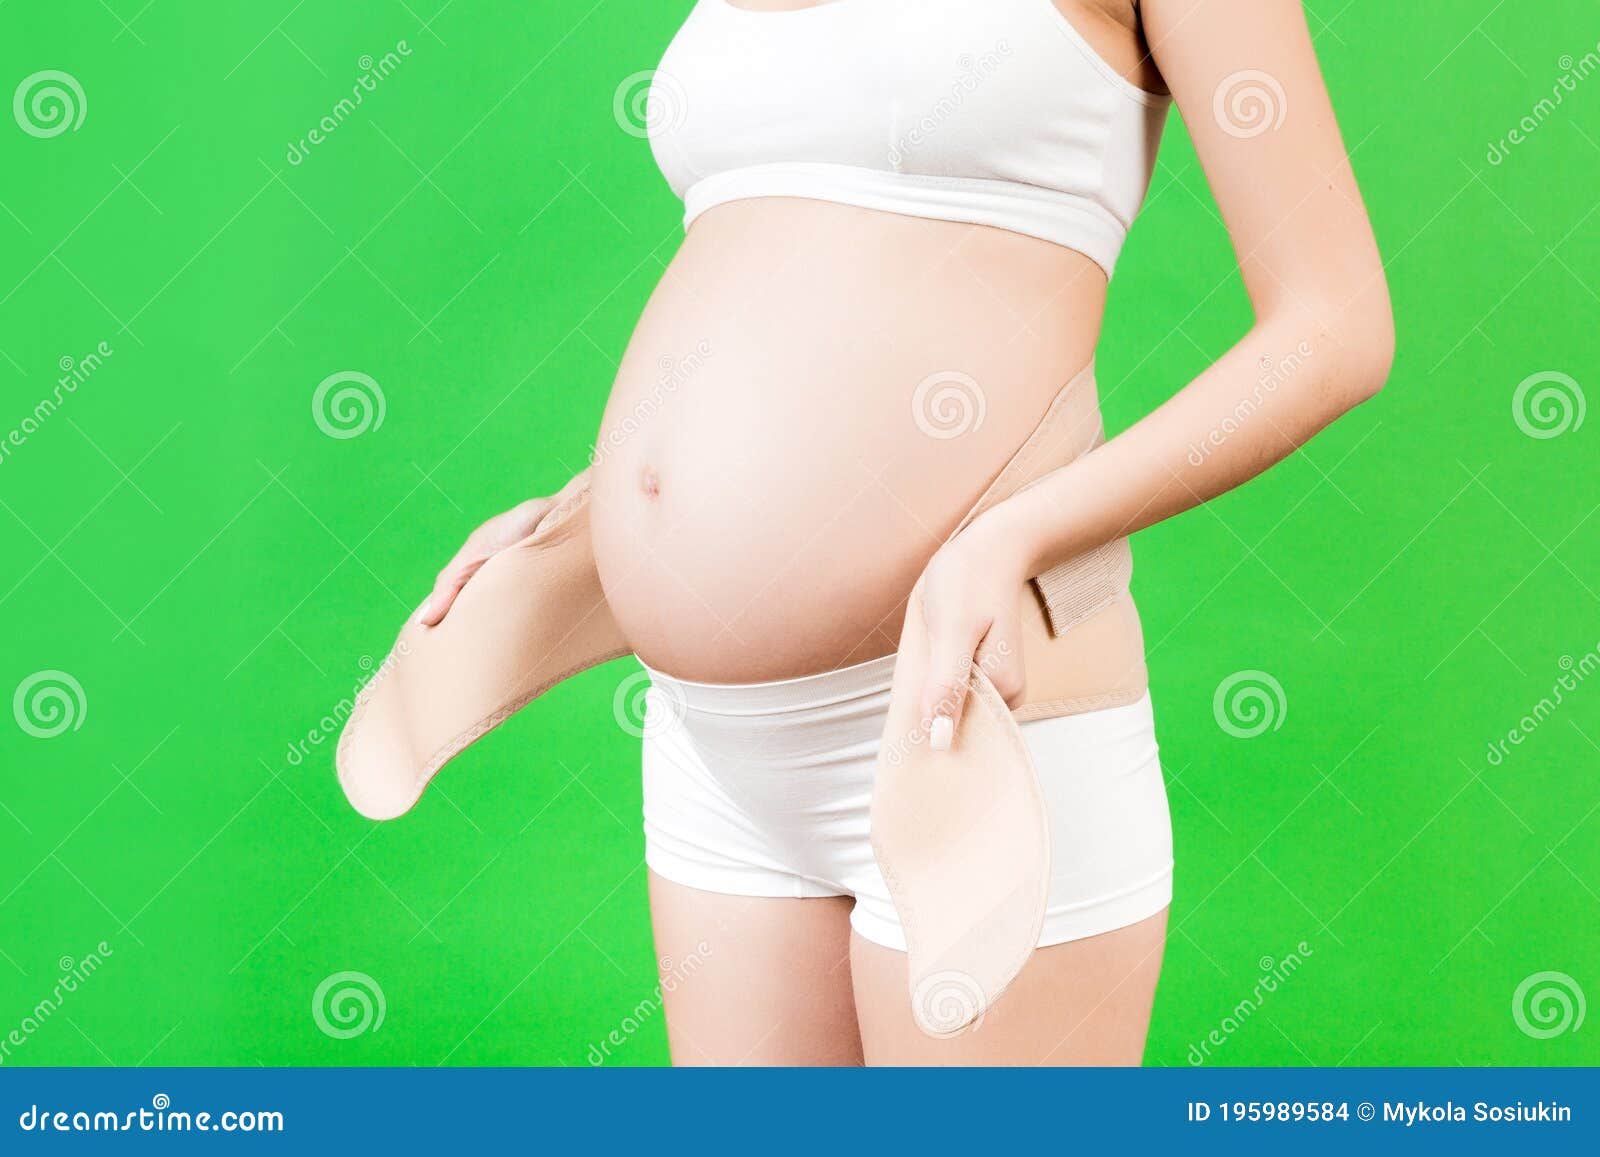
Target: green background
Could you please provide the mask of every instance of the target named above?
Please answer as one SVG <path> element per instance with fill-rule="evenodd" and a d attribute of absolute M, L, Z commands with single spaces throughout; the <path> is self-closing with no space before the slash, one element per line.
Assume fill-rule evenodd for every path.
<path fill-rule="evenodd" d="M 615 662 L 561 687 L 464 758 L 405 821 L 372 826 L 344 805 L 326 746 L 290 753 L 360 682 L 466 531 L 490 513 L 555 488 L 582 463 L 631 324 L 680 239 L 679 207 L 612 106 L 624 79 L 654 65 L 689 1 L 214 3 L 14 0 L 0 8 L 0 77 L 5 93 L 42 68 L 70 71 L 88 97 L 80 128 L 43 140 L 0 117 L 0 437 L 53 391 L 61 359 L 114 351 L 57 411 L 0 460 L 0 699 L 38 670 L 68 671 L 85 691 L 78 729 L 42 740 L 0 716 L 0 1037 L 51 994 L 61 966 L 106 943 L 112 954 L 8 1059 L 8 1064 L 578 1064 L 655 989 L 645 896 L 636 741 L 615 722 L 612 696 L 634 665 Z M 1306 942 L 1301 969 L 1210 1052 L 1216 1064 L 1567 1064 L 1600 1062 L 1600 1023 L 1539 1040 L 1518 1028 L 1511 999 L 1525 977 L 1553 969 L 1600 997 L 1600 679 L 1583 685 L 1498 766 L 1485 753 L 1600 642 L 1599 421 L 1534 439 L 1513 420 L 1512 393 L 1530 374 L 1557 370 L 1595 388 L 1600 277 L 1600 77 L 1587 78 L 1498 165 L 1486 154 L 1600 38 L 1594 4 L 1436 0 L 1404 5 L 1315 0 L 1309 17 L 1388 263 L 1398 320 L 1399 355 L 1388 390 L 1260 481 L 1137 537 L 1137 574 L 1179 857 L 1170 946 L 1146 1059 L 1177 1066 L 1252 993 L 1262 970 Z M 1204 368 L 1250 323 L 1227 241 L 1181 122 L 1174 116 L 1147 209 L 1122 259 L 1099 361 L 1109 426 L 1120 430 Z M 317 383 L 344 369 L 371 374 L 387 399 L 384 423 L 353 439 L 328 438 L 311 417 Z M 311 1015 L 318 983 L 344 969 L 368 973 L 386 996 L 381 1029 L 330 1038 Z M 1212 696 L 1227 676 L 1265 670 L 1284 688 L 1278 728 L 1248 740 L 1219 727 Z M 400 40 L 411 54 L 299 165 L 286 152 Z M 610 1050 L 613 1064 L 666 1062 L 659 1013 Z"/>

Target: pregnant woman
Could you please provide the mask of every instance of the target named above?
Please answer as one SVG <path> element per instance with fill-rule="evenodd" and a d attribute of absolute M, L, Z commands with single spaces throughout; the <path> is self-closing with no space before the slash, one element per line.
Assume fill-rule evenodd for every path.
<path fill-rule="evenodd" d="M 698 0 L 655 74 L 648 116 L 656 161 L 686 205 L 687 235 L 638 322 L 603 419 L 593 464 L 563 495 L 586 493 L 594 563 L 615 623 L 654 681 L 644 749 L 646 860 L 671 1052 L 678 1064 L 1129 1064 L 1140 1060 L 1162 955 L 1173 852 L 1123 538 L 1249 480 L 1381 387 L 1391 366 L 1393 330 L 1384 272 L 1298 3 L 1279 0 Z M 944 747 L 968 710 L 968 669 L 976 662 L 1015 712 L 1048 806 L 1050 886 L 1036 952 L 979 1024 L 944 1040 L 919 1030 L 907 1005 L 905 939 L 872 849 L 868 808 L 897 656 L 914 652 L 929 745 Z M 1113 264 L 1147 188 L 1170 102 L 1180 108 L 1232 240 L 1255 319 L 1234 347 L 1142 421 L 1105 441 L 1091 367 Z M 484 525 L 443 572 L 419 619 L 435 632 L 484 563 L 534 532 L 558 500 L 532 500 Z"/>

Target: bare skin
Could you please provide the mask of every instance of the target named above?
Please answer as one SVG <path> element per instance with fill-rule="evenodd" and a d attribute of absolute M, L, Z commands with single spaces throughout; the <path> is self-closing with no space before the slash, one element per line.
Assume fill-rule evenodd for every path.
<path fill-rule="evenodd" d="M 1143 421 L 984 516 L 946 545 L 945 537 L 1057 388 L 1093 351 L 1104 303 L 1105 277 L 1082 255 L 997 231 L 783 199 L 731 203 L 708 212 L 693 228 L 630 344 L 601 433 L 618 431 L 659 386 L 658 366 L 708 343 L 689 390 L 677 390 L 647 425 L 603 455 L 593 477 L 596 558 L 615 614 L 647 663 L 685 678 L 734 683 L 803 675 L 893 651 L 907 590 L 922 598 L 934 666 L 924 697 L 927 714 L 961 712 L 965 668 L 977 655 L 1009 701 L 1022 693 L 1015 591 L 1049 564 L 1191 508 L 1252 478 L 1382 387 L 1394 352 L 1393 326 L 1383 269 L 1299 6 L 1250 0 L 1053 0 L 1102 56 L 1139 87 L 1171 89 L 1232 238 L 1256 319 L 1227 354 Z M 979 1027 L 950 1042 L 924 1036 L 910 1024 L 903 957 L 849 933 L 849 899 L 768 899 L 713 895 L 652 878 L 650 895 L 659 955 L 677 961 L 703 941 L 714 949 L 694 976 L 666 993 L 669 1038 L 677 1064 L 1134 1064 L 1141 1058 L 1164 940 L 1166 913 L 1109 934 L 1040 950 Z M 983 437 L 940 459 L 872 385 L 957 366 L 977 366 L 991 403 Z M 543 517 L 539 499 L 488 523 L 442 573 L 422 617 L 435 623 L 481 560 Z M 1233 77 L 1266 73 L 1281 92 L 1282 125 L 1241 133 L 1217 98 Z M 1259 366 L 1302 350 L 1300 369 L 1262 396 Z M 737 6 L 775 12 L 816 6 L 805 0 L 737 0 Z M 749 255 L 780 250 L 782 276 Z"/>
<path fill-rule="evenodd" d="M 1088 258 L 1062 247 L 993 228 L 889 214 L 813 200 L 763 197 L 721 205 L 696 220 L 649 301 L 622 361 L 602 423 L 592 488 L 594 555 L 611 611 L 643 664 L 681 678 L 712 683 L 753 683 L 827 670 L 891 653 L 898 643 L 902 603 L 933 553 L 1040 419 L 1054 394 L 1091 358 L 1105 298 L 1105 275 Z M 928 435 L 929 418 L 912 403 L 918 382 L 959 371 L 982 390 L 983 419 L 953 440 Z"/>
<path fill-rule="evenodd" d="M 1129 927 L 1036 951 L 1018 978 L 974 1028 L 946 1041 L 926 1036 L 914 1023 L 907 998 L 906 955 L 872 943 L 850 931 L 850 898 L 778 899 L 719 895 L 678 885 L 650 874 L 650 901 L 673 1064 L 725 1066 L 981 1065 L 1132 1066 L 1141 1060 L 1163 952 L 1167 915 L 1165 911 Z M 696 959 L 693 975 L 682 976 L 682 961 Z"/>
<path fill-rule="evenodd" d="M 675 1065 L 754 1066 L 859 1066 L 864 1062 L 851 976 L 850 897 L 800 899 L 747 897 L 700 891 L 662 879 L 649 873 L 650 908 L 671 1054 Z M 695 960 L 694 973 L 685 976 L 683 961 Z"/>

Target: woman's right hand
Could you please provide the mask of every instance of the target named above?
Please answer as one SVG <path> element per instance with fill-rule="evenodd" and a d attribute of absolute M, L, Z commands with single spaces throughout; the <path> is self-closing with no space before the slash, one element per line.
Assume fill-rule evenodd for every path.
<path fill-rule="evenodd" d="M 531 535 L 550 511 L 588 484 L 588 470 L 574 477 L 556 496 L 530 499 L 488 520 L 471 533 L 462 547 L 438 575 L 434 588 L 417 613 L 417 622 L 426 627 L 437 626 L 445 618 L 458 595 L 467 583 L 489 559 Z"/>

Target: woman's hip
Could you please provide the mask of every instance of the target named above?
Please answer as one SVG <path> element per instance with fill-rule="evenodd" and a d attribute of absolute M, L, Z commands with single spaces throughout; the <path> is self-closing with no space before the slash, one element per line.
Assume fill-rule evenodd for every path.
<path fill-rule="evenodd" d="M 849 895 L 857 899 L 852 921 L 860 935 L 890 948 L 904 948 L 903 937 L 870 843 L 870 807 L 878 748 L 887 711 L 894 658 L 889 656 L 823 675 L 746 686 L 693 683 L 654 673 L 644 729 L 643 770 L 647 860 L 659 876 L 692 887 L 726 894 L 793 897 Z M 1148 693 L 1127 703 L 1025 722 L 1020 727 L 1043 789 L 1050 835 L 1052 872 L 1042 944 L 1057 943 L 1125 926 L 1159 911 L 1170 899 L 1172 852 L 1170 824 Z"/>

